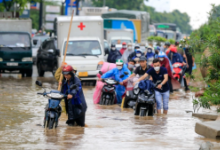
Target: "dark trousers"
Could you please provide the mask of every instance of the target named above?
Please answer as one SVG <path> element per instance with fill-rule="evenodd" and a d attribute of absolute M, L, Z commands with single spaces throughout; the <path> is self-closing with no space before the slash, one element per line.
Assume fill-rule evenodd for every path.
<path fill-rule="evenodd" d="M 76 119 L 70 120 L 67 121 L 67 124 L 70 124 L 79 126 L 84 127 L 85 125 L 85 113 L 83 113 L 80 117 Z"/>
<path fill-rule="evenodd" d="M 172 82 L 171 81 L 171 77 L 168 77 L 168 82 L 170 89 L 170 93 L 174 92 L 173 91 Z"/>

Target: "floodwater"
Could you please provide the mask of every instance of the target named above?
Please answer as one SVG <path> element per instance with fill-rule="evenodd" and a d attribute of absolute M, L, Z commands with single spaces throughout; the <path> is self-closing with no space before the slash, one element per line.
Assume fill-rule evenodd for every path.
<path fill-rule="evenodd" d="M 45 78 L 37 78 L 36 68 L 34 77 L 20 79 L 20 75 L 12 75 L 12 78 L 5 74 L 0 80 L 0 149 L 66 149 L 89 150 L 131 150 L 135 149 L 166 150 L 197 150 L 200 148 L 200 144 L 206 141 L 210 141 L 213 145 L 213 149 L 220 149 L 220 140 L 212 139 L 207 139 L 199 135 L 194 132 L 195 122 L 204 121 L 197 118 L 192 117 L 191 113 L 186 113 L 185 110 L 192 110 L 192 99 L 193 93 L 186 93 L 182 91 L 175 92 L 171 97 L 169 104 L 169 114 L 151 117 L 134 117 L 132 109 L 126 109 L 122 110 L 118 105 L 110 106 L 106 106 L 94 105 L 92 98 L 94 90 L 94 86 L 84 86 L 83 88 L 88 106 L 86 117 L 86 123 L 88 127 L 83 128 L 79 127 L 68 127 L 65 123 L 67 116 L 63 111 L 57 130 L 45 130 L 42 126 L 44 114 L 44 108 L 47 103 L 47 99 L 35 94 L 38 92 L 44 91 L 35 85 L 35 81 L 39 80 L 43 82 L 43 86 L 49 90 L 50 88 L 55 89 L 57 88 L 57 84 L 49 72 L 47 73 Z"/>

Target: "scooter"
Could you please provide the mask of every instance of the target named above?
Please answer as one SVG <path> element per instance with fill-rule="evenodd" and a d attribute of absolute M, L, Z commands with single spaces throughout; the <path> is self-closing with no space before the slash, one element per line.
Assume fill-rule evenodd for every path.
<path fill-rule="evenodd" d="M 134 90 L 128 91 L 127 90 L 126 94 L 124 102 L 123 108 L 131 108 L 135 109 L 136 101 L 138 97 L 139 91 L 140 93 L 140 88 L 138 86 L 139 83 L 136 83 L 136 84 L 133 89 Z"/>
<path fill-rule="evenodd" d="M 102 92 L 100 101 L 100 105 L 113 105 L 115 103 L 116 97 L 115 85 L 118 85 L 119 83 L 119 82 L 113 79 L 109 78 L 105 79 L 102 79 L 102 82 L 106 83 L 105 84 L 102 89 Z M 120 78 L 123 78 L 124 76 L 125 75 L 121 75 Z M 100 70 L 99 73 L 101 75 L 103 74 Z M 129 74 L 126 72 L 124 72 L 124 74 Z"/>
<path fill-rule="evenodd" d="M 158 81 L 154 84 L 153 88 L 144 90 L 142 90 L 139 88 L 140 89 L 139 92 L 136 102 L 134 115 L 145 116 L 153 116 L 156 111 L 155 106 L 156 102 L 155 98 L 155 94 L 154 87 L 156 87 L 163 81 Z"/>
<path fill-rule="evenodd" d="M 38 94 L 48 98 L 48 103 L 45 109 L 44 126 L 44 128 L 54 129 L 57 128 L 59 119 L 60 116 L 62 111 L 62 106 L 61 108 L 60 103 L 62 99 L 67 97 L 67 95 L 61 93 L 60 91 L 56 90 L 51 90 L 50 92 L 46 92 L 45 88 L 43 93 L 36 93 Z M 42 85 L 43 84 L 39 81 L 36 81 L 36 85 L 37 85 L 43 88 Z M 70 90 L 77 88 L 77 85 L 73 84 L 75 85 L 71 85 Z"/>
<path fill-rule="evenodd" d="M 181 83 L 183 78 L 184 78 L 184 74 L 186 69 L 185 65 L 184 67 L 182 63 L 177 62 L 173 64 L 173 77 L 178 81 Z"/>

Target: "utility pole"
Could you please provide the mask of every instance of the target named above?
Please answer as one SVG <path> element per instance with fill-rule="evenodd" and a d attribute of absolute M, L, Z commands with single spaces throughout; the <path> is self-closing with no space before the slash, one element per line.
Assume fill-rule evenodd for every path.
<path fill-rule="evenodd" d="M 79 9 L 78 11 L 79 7 L 79 1 L 81 0 L 76 0 L 76 13 L 77 17 L 79 14 Z"/>
<path fill-rule="evenodd" d="M 39 15 L 39 30 L 43 29 L 42 28 L 42 23 L 43 19 L 42 21 L 43 13 L 43 0 L 40 1 Z"/>
<path fill-rule="evenodd" d="M 106 0 L 103 0 L 103 6 L 104 8 L 106 4 Z"/>

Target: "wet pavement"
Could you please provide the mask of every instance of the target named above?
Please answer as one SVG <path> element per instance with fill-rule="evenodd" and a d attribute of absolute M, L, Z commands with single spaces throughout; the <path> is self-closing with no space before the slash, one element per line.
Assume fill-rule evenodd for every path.
<path fill-rule="evenodd" d="M 0 79 L 0 149 L 67 149 L 88 150 L 92 149 L 97 150 L 101 149 L 110 150 L 116 149 L 121 150 L 145 149 L 158 150 L 198 150 L 202 142 L 209 141 L 213 144 L 213 149 L 220 149 L 220 140 L 212 139 L 207 139 L 195 133 L 195 123 L 199 121 L 205 121 L 192 117 L 191 113 L 186 113 L 185 110 L 192 110 L 192 99 L 193 93 L 186 93 L 182 91 L 174 92 L 169 103 L 169 110 L 168 115 L 164 115 L 151 117 L 134 117 L 132 109 L 121 109 L 118 105 L 106 106 L 94 105 L 92 98 L 94 90 L 94 86 L 84 86 L 83 88 L 88 106 L 86 117 L 86 124 L 89 126 L 84 128 L 78 127 L 68 127 L 65 123 L 67 116 L 63 111 L 57 130 L 46 130 L 42 127 L 44 114 L 44 108 L 47 103 L 47 99 L 35 94 L 38 92 L 44 91 L 35 85 L 35 81 L 39 80 L 43 82 L 43 86 L 49 90 L 50 88 L 55 89 L 57 88 L 57 83 L 53 78 L 51 73 L 46 73 L 46 77 L 42 78 L 37 78 L 36 67 L 32 78 L 22 78 L 18 75 L 3 75 Z M 204 112 L 209 110 L 200 110 Z"/>

